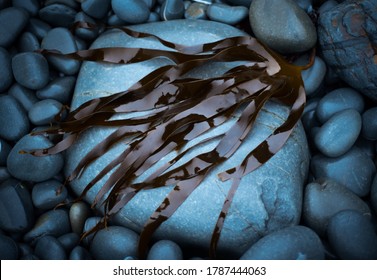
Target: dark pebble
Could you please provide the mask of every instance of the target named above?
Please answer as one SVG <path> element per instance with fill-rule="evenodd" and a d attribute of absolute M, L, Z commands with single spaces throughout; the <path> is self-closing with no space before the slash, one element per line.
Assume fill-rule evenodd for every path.
<path fill-rule="evenodd" d="M 251 246 L 251 248 L 246 251 L 240 259 L 243 260 L 300 260 L 304 259 L 309 260 L 324 260 L 324 249 L 320 239 L 316 233 L 309 228 L 302 226 L 293 226 L 268 234 Z"/>
<path fill-rule="evenodd" d="M 40 49 L 40 44 L 38 39 L 33 33 L 29 32 L 24 32 L 19 38 L 17 44 L 17 48 L 19 52 L 33 52 Z"/>
<path fill-rule="evenodd" d="M 370 213 L 370 209 L 366 203 L 356 195 L 345 187 L 331 180 L 324 180 L 308 184 L 305 189 L 303 205 L 303 219 L 306 225 L 316 231 L 319 235 L 324 236 L 329 220 L 335 214 L 343 210 L 356 210 L 365 213 Z"/>
<path fill-rule="evenodd" d="M 28 14 L 25 10 L 18 8 L 13 7 L 9 7 L 2 10 L 0 10 L 0 47 L 8 47 L 12 45 L 27 24 L 29 18 Z"/>
<path fill-rule="evenodd" d="M 224 1 L 232 5 L 237 6 L 239 5 L 249 8 L 252 1 L 253 0 L 226 0 Z M 206 1 L 210 3 L 213 1 L 211 0 L 204 0 L 205 3 Z"/>
<path fill-rule="evenodd" d="M 48 210 L 52 209 L 67 198 L 67 188 L 60 182 L 56 180 L 50 180 L 35 184 L 32 190 L 32 200 L 35 207 L 39 209 Z"/>
<path fill-rule="evenodd" d="M 366 139 L 373 140 L 377 140 L 377 107 L 373 107 L 365 111 L 362 116 L 363 123 L 362 128 L 362 134 Z"/>
<path fill-rule="evenodd" d="M 30 194 L 28 190 L 18 181 L 14 179 L 10 179 L 3 182 L 0 186 L 0 228 L 6 231 L 11 232 L 23 232 L 31 228 L 34 222 L 34 211 Z"/>
<path fill-rule="evenodd" d="M 85 0 L 81 2 L 81 7 L 84 12 L 88 15 L 92 17 L 97 19 L 101 19 L 105 17 L 109 11 L 110 7 L 111 0 Z"/>
<path fill-rule="evenodd" d="M 0 260 L 17 260 L 19 255 L 19 250 L 16 242 L 11 238 L 5 235 L 1 234 L 0 235 Z"/>
<path fill-rule="evenodd" d="M 16 99 L 22 106 L 27 113 L 35 103 L 39 101 L 34 92 L 34 91 L 31 90 L 22 86 L 17 83 L 14 83 L 8 91 L 8 94 Z"/>
<path fill-rule="evenodd" d="M 2 183 L 7 180 L 11 178 L 11 176 L 8 171 L 6 167 L 0 166 L 0 183 Z"/>
<path fill-rule="evenodd" d="M 0 74 L 1 72 L 0 79 L 0 92 L 7 90 L 9 88 L 13 81 L 13 75 L 11 65 L 11 57 L 8 51 L 0 46 Z"/>
<path fill-rule="evenodd" d="M 145 2 L 138 0 L 112 0 L 111 2 L 112 8 L 115 14 L 121 19 L 127 22 L 128 23 L 134 24 L 143 23 L 147 21 L 149 17 L 150 11 L 147 6 Z"/>
<path fill-rule="evenodd" d="M 185 11 L 184 16 L 187 19 L 207 19 L 206 13 L 207 7 L 208 6 L 202 3 L 201 3 L 193 2 L 195 3 L 191 3 Z"/>
<path fill-rule="evenodd" d="M 80 236 L 77 234 L 72 232 L 63 235 L 57 238 L 65 250 L 68 255 L 72 250 L 74 248 L 78 245 L 80 241 Z"/>
<path fill-rule="evenodd" d="M 78 234 L 84 233 L 83 232 L 84 226 L 86 220 L 90 215 L 91 212 L 90 207 L 84 202 L 80 201 L 72 204 L 69 211 L 70 223 L 71 223 L 72 231 Z"/>
<path fill-rule="evenodd" d="M 147 259 L 150 260 L 182 260 L 183 258 L 183 254 L 181 249 L 178 244 L 172 241 L 168 240 L 160 240 L 155 243 L 150 249 L 148 253 Z"/>
<path fill-rule="evenodd" d="M 183 0 L 166 0 L 162 5 L 161 7 L 160 14 L 161 19 L 166 21 L 167 20 L 179 19 L 183 18 L 184 13 L 184 11 L 185 13 Z"/>
<path fill-rule="evenodd" d="M 43 236 L 48 235 L 55 236 L 53 237 L 58 237 L 70 232 L 71 231 L 68 214 L 66 210 L 61 209 L 51 210 L 41 215 L 36 222 L 33 228 L 29 232 L 24 235 L 24 242 L 32 242 Z"/>
<path fill-rule="evenodd" d="M 59 173 L 63 166 L 64 160 L 61 154 L 50 155 L 38 157 L 28 154 L 23 154 L 19 151 L 32 151 L 36 149 L 43 149 L 51 147 L 53 144 L 48 139 L 43 136 L 39 135 L 34 136 L 26 135 L 16 143 L 8 157 L 7 164 L 8 169 L 12 176 L 21 180 L 38 182 L 42 182 L 52 178 Z"/>
<path fill-rule="evenodd" d="M 12 6 L 14 7 L 21 8 L 25 10 L 29 13 L 30 16 L 36 16 L 38 13 L 40 7 L 39 2 L 38 0 L 26 0 L 28 1 L 22 0 L 12 0 Z"/>
<path fill-rule="evenodd" d="M 138 235 L 133 231 L 129 229 L 123 227 L 117 226 L 108 226 L 108 227 L 99 231 L 95 234 L 90 247 L 90 251 L 92 255 L 95 259 L 112 260 L 121 260 L 128 256 L 137 256 Z"/>
<path fill-rule="evenodd" d="M 39 259 L 46 260 L 63 260 L 67 259 L 67 256 L 65 251 L 62 245 L 61 244 L 55 237 L 51 236 L 44 236 L 40 238 L 39 238 L 36 244 L 35 249 L 35 254 Z"/>
<path fill-rule="evenodd" d="M 80 7 L 80 2 L 82 1 L 72 0 L 45 0 L 45 5 L 60 4 L 66 5 L 67 6 L 75 10 L 78 10 Z"/>
<path fill-rule="evenodd" d="M 17 101 L 16 99 L 11 96 L 3 95 L 2 97 L 0 94 L 0 124 L 1 122 L 0 131 L 0 137 L 6 140 L 12 141 L 16 141 L 25 135 L 29 130 L 29 121 L 25 111 L 22 107 Z"/>
<path fill-rule="evenodd" d="M 75 39 L 67 28 L 60 28 L 55 28 L 49 31 L 42 41 L 41 46 L 43 49 L 60 51 L 63 54 L 75 52 L 78 50 Z M 80 62 L 72 59 L 62 58 L 61 57 L 49 56 L 48 59 L 51 64 L 59 71 L 67 75 L 73 75 L 77 73 L 80 66 Z"/>
<path fill-rule="evenodd" d="M 211 4 L 207 9 L 206 13 L 209 19 L 220 22 L 225 23 L 230 25 L 234 25 L 240 22 L 247 17 L 249 9 L 243 6 L 231 6 L 224 4 Z"/>
<path fill-rule="evenodd" d="M 15 55 L 12 60 L 12 64 L 13 74 L 17 82 L 21 85 L 27 88 L 34 90 L 40 89 L 46 86 L 49 81 L 49 66 L 47 61 L 45 57 L 38 53 L 30 52 L 26 52 Z"/>
<path fill-rule="evenodd" d="M 4 140 L 0 138 L 0 166 L 5 166 L 6 164 L 7 158 L 11 150 L 11 146 Z"/>
<path fill-rule="evenodd" d="M 39 19 L 35 18 L 31 18 L 27 27 L 27 30 L 33 34 L 40 40 L 42 40 L 47 34 L 51 29 L 51 26 L 48 24 L 44 22 Z"/>
<path fill-rule="evenodd" d="M 40 9 L 39 13 L 39 17 L 46 22 L 52 25 L 52 26 L 69 28 L 73 24 L 76 13 L 76 11 L 70 7 L 63 4 L 51 4 Z"/>
<path fill-rule="evenodd" d="M 89 28 L 91 29 L 85 28 L 75 28 L 75 35 L 85 40 L 92 40 L 98 37 L 99 29 L 100 28 L 96 27 L 94 28 Z M 75 23 L 78 22 L 85 22 L 95 25 L 93 26 L 97 26 L 95 20 L 87 15 L 83 12 L 80 12 L 76 14 L 75 19 Z"/>
<path fill-rule="evenodd" d="M 69 104 L 71 100 L 73 90 L 75 85 L 76 79 L 74 76 L 68 76 L 64 77 L 60 77 L 55 79 L 51 82 L 44 88 L 36 92 L 36 96 L 40 99 L 53 99 L 63 104 Z"/>
<path fill-rule="evenodd" d="M 344 259 L 365 260 L 377 260 L 377 235 L 369 217 L 357 211 L 351 210 L 346 210 L 338 213 L 331 218 L 327 230 L 327 234 L 329 242 L 332 247 L 340 258 Z"/>
<path fill-rule="evenodd" d="M 69 259 L 72 260 L 91 260 L 93 259 L 91 255 L 88 250 L 87 251 L 84 247 L 78 246 L 76 246 L 71 252 L 69 256 Z"/>
<path fill-rule="evenodd" d="M 29 111 L 28 115 L 31 122 L 35 125 L 47 125 L 53 123 L 57 122 L 56 121 L 55 117 L 59 115 L 62 111 L 63 110 L 63 106 L 60 102 L 53 99 L 44 99 L 34 104 L 33 106 Z"/>

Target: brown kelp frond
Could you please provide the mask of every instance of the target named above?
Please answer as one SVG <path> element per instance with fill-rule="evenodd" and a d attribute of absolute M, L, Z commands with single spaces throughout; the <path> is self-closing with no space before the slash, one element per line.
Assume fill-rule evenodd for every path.
<path fill-rule="evenodd" d="M 108 173 L 112 172 L 97 194 L 93 206 L 100 202 L 104 203 L 105 214 L 102 223 L 96 226 L 93 231 L 103 227 L 110 216 L 115 214 L 131 200 L 139 191 L 168 186 L 173 187 L 164 200 L 147 221 L 141 233 L 139 245 L 140 258 L 144 255 L 151 237 L 156 229 L 174 213 L 200 184 L 211 170 L 231 157 L 241 145 L 252 129 L 259 112 L 268 100 L 274 100 L 290 107 L 290 113 L 285 122 L 246 156 L 240 165 L 218 174 L 221 180 L 232 180 L 232 184 L 215 225 L 211 242 L 211 255 L 214 255 L 223 224 L 235 193 L 243 177 L 265 163 L 282 148 L 301 116 L 305 102 L 305 97 L 301 77 L 301 67 L 291 65 L 250 36 L 242 36 L 220 40 L 215 42 L 193 46 L 184 46 L 166 41 L 153 35 L 133 31 L 122 27 L 122 31 L 135 38 L 153 37 L 171 50 L 160 50 L 140 48 L 104 48 L 81 51 L 69 54 L 61 54 L 55 51 L 41 50 L 41 54 L 60 56 L 79 60 L 121 64 L 145 61 L 158 56 L 168 57 L 174 64 L 158 68 L 137 82 L 127 90 L 106 97 L 94 99 L 83 104 L 69 114 L 66 120 L 43 132 L 47 134 L 62 134 L 67 137 L 51 148 L 30 152 L 38 156 L 57 153 L 69 148 L 82 133 L 93 127 L 114 127 L 114 131 L 94 147 L 78 164 L 67 180 L 71 181 L 77 178 L 96 160 L 121 141 L 127 145 L 124 151 L 109 163 L 85 188 L 80 197 L 81 198 Z M 224 123 L 231 118 L 237 118 L 228 131 L 215 136 L 218 141 L 213 149 L 190 158 L 186 162 L 178 164 L 194 147 L 189 145 L 194 140 L 202 145 L 214 139 L 197 140 L 201 136 Z M 190 78 L 186 77 L 190 70 L 209 62 L 229 62 L 242 60 L 242 65 L 232 68 L 221 76 L 205 79 Z M 141 176 L 167 155 L 173 152 L 177 153 L 171 160 L 155 170 L 148 178 L 140 181 Z M 112 118 L 116 113 L 143 113 L 137 117 Z"/>

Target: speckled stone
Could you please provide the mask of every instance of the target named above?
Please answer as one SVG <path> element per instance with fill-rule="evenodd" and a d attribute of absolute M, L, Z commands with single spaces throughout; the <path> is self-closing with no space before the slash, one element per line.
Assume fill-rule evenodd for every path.
<path fill-rule="evenodd" d="M 219 250 L 230 250 L 238 256 L 263 235 L 287 226 L 299 224 L 302 199 L 302 188 L 307 174 L 308 162 L 308 148 L 302 127 L 300 123 L 284 148 L 267 163 L 243 179 L 237 191 L 225 223 L 218 246 Z M 227 162 L 212 172 L 192 194 L 176 213 L 157 230 L 156 237 L 160 239 L 169 239 L 175 241 L 180 245 L 185 244 L 196 245 L 205 247 L 209 246 L 211 235 L 230 182 L 221 183 L 216 174 L 220 171 L 237 165 L 243 157 L 265 137 L 271 133 L 271 126 L 275 127 L 282 122 L 281 117 L 286 117 L 288 112 L 286 108 L 270 102 L 261 113 L 255 128 L 256 133 L 247 138 L 231 162 Z M 163 58 L 156 58 L 136 65 L 114 66 L 85 62 L 82 67 L 77 83 L 71 108 L 74 109 L 84 102 L 96 97 L 106 96 L 119 91 L 125 90 L 152 70 L 172 62 Z M 214 41 L 223 38 L 245 34 L 230 26 L 214 22 L 197 20 L 178 20 L 131 27 L 135 30 L 152 33 L 174 42 L 185 44 L 195 44 Z M 128 227 L 139 232 L 142 226 L 172 188 L 166 187 L 139 193 L 115 218 L 114 222 Z M 94 129 L 82 135 L 82 137 L 67 153 L 66 175 L 68 175 L 87 152 L 113 130 L 110 129 Z M 96 41 L 92 47 L 118 46 L 162 48 L 156 40 L 133 39 L 118 31 L 111 31 Z M 81 178 L 72 182 L 72 187 L 76 193 L 81 193 L 84 187 L 114 156 L 125 148 L 119 145 L 104 155 L 92 165 L 82 174 Z M 208 65 L 192 73 L 193 76 L 206 77 L 222 74 L 228 68 L 239 64 L 231 63 L 223 67 Z M 87 202 L 92 202 L 96 193 L 104 182 L 102 179 L 86 196 Z M 198 147 L 197 154 L 209 150 L 214 144 Z M 229 123 L 220 128 L 218 132 L 229 130 Z M 171 153 L 161 164 L 173 156 Z M 143 175 L 148 176 L 151 170 Z M 109 173 L 104 180 L 108 179 Z"/>

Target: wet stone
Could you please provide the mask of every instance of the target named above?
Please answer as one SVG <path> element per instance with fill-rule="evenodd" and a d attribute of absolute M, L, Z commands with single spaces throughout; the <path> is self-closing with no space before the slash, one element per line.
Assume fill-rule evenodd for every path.
<path fill-rule="evenodd" d="M 84 225 L 86 220 L 89 216 L 91 212 L 89 206 L 85 203 L 81 201 L 80 202 L 76 202 L 72 204 L 69 211 L 70 223 L 71 223 L 72 231 L 80 235 L 83 231 Z"/>
<path fill-rule="evenodd" d="M 39 209 L 48 210 L 53 208 L 63 201 L 67 198 L 67 190 L 65 186 L 60 182 L 56 180 L 47 180 L 49 181 L 42 182 L 34 185 L 32 192 L 32 198 L 34 206 Z"/>
<path fill-rule="evenodd" d="M 27 30 L 33 34 L 40 40 L 42 40 L 47 34 L 51 29 L 51 26 L 43 21 L 40 20 L 36 18 L 31 18 L 27 27 Z"/>
<path fill-rule="evenodd" d="M 331 180 L 323 180 L 319 182 L 313 182 L 306 186 L 303 205 L 303 219 L 306 224 L 320 235 L 324 236 L 328 224 L 331 217 L 342 210 L 355 210 L 366 214 L 371 212 L 367 204 L 357 196 L 345 187 Z"/>
<path fill-rule="evenodd" d="M 377 260 L 377 236 L 374 225 L 372 223 L 369 215 L 365 215 L 357 211 L 351 210 L 346 210 L 338 213 L 331 218 L 327 230 L 327 234 L 330 244 L 333 248 L 340 258 L 347 260 L 353 259 L 356 260 Z"/>
<path fill-rule="evenodd" d="M 160 13 L 161 19 L 167 21 L 165 20 L 181 19 L 183 16 L 185 11 L 184 8 L 184 4 L 182 0 L 164 0 L 166 1 L 162 4 Z"/>
<path fill-rule="evenodd" d="M 373 107 L 365 111 L 362 116 L 362 122 L 363 120 L 362 129 L 362 134 L 366 139 L 373 140 L 377 140 L 377 107 Z"/>
<path fill-rule="evenodd" d="M 24 87 L 17 83 L 14 83 L 12 87 L 8 90 L 8 94 L 16 99 L 22 106 L 25 111 L 28 112 L 35 103 L 39 101 L 34 92 L 34 91 Z"/>
<path fill-rule="evenodd" d="M 8 51 L 0 46 L 0 74 L 1 72 L 0 79 L 0 92 L 7 90 L 9 88 L 13 81 L 13 75 L 11 65 L 11 57 Z"/>
<path fill-rule="evenodd" d="M 247 17 L 249 9 L 243 6 L 231 6 L 223 4 L 213 4 L 208 7 L 206 12 L 208 17 L 212 20 L 224 23 L 231 25 L 234 25 L 240 22 Z"/>
<path fill-rule="evenodd" d="M 14 97 L 7 95 L 0 95 L 0 124 L 1 122 L 0 131 L 0 137 L 6 140 L 12 141 L 16 141 L 25 135 L 29 130 L 29 121 L 25 111 L 22 107 L 17 101 Z"/>
<path fill-rule="evenodd" d="M 93 259 L 91 255 L 88 250 L 87 251 L 84 247 L 78 246 L 76 246 L 71 252 L 69 256 L 69 259 L 72 260 L 91 260 Z"/>
<path fill-rule="evenodd" d="M 207 7 L 208 6 L 202 3 L 201 3 L 193 2 L 195 3 L 191 3 L 185 11 L 184 16 L 187 19 L 207 19 L 206 13 Z"/>
<path fill-rule="evenodd" d="M 12 0 L 12 6 L 14 7 L 21 8 L 27 11 L 28 12 L 30 16 L 36 16 L 38 13 L 40 7 L 39 2 L 38 0 L 27 0 L 29 1 L 21 0 Z"/>
<path fill-rule="evenodd" d="M 81 7 L 84 12 L 88 15 L 94 18 L 99 19 L 100 19 L 106 16 L 110 8 L 111 0 L 85 0 L 81 2 Z"/>
<path fill-rule="evenodd" d="M 18 51 L 21 52 L 33 52 L 39 49 L 40 49 L 40 44 L 38 39 L 33 33 L 29 32 L 24 32 L 19 38 L 17 43 Z"/>
<path fill-rule="evenodd" d="M 50 82 L 47 86 L 40 90 L 36 91 L 36 96 L 40 99 L 53 99 L 63 104 L 68 104 L 71 99 L 76 80 L 76 77 L 72 76 L 68 76 L 64 77 L 61 77 L 57 78 Z"/>
<path fill-rule="evenodd" d="M 52 26 L 69 28 L 73 24 L 76 13 L 76 11 L 68 6 L 67 6 L 63 4 L 52 4 L 44 7 L 39 11 L 39 17 L 44 21 L 52 25 Z"/>
<path fill-rule="evenodd" d="M 146 22 L 148 20 L 150 11 L 147 6 L 145 2 L 138 0 L 112 0 L 111 2 L 112 8 L 115 14 L 121 19 L 128 23 L 134 24 Z"/>
<path fill-rule="evenodd" d="M 33 106 L 29 111 L 28 115 L 31 122 L 35 125 L 47 125 L 53 123 L 57 122 L 56 121 L 55 117 L 63 110 L 63 106 L 60 102 L 53 99 L 45 99 L 35 103 Z"/>
<path fill-rule="evenodd" d="M 11 146 L 4 140 L 0 138 L 0 166 L 5 166 L 6 164 L 7 158 L 11 150 Z"/>
<path fill-rule="evenodd" d="M 57 238 L 60 243 L 63 247 L 65 249 L 66 253 L 70 253 L 72 250 L 74 248 L 79 244 L 80 240 L 80 236 L 76 233 L 71 232 L 63 235 Z"/>
<path fill-rule="evenodd" d="M 29 18 L 28 14 L 25 10 L 18 8 L 13 7 L 9 7 L 2 10 L 0 10 L 0 46 L 5 48 L 11 46 L 12 44 L 17 38 L 27 24 Z"/>
<path fill-rule="evenodd" d="M 51 236 L 44 236 L 40 238 L 39 238 L 36 244 L 35 249 L 35 254 L 39 259 L 44 260 L 63 260 L 67 259 L 67 256 L 63 246 L 61 244 L 55 237 Z"/>
<path fill-rule="evenodd" d="M 14 179 L 10 179 L 3 182 L 0 186 L 0 229 L 10 232 L 23 232 L 31 228 L 33 224 L 34 220 L 34 212 L 32 203 L 29 191 L 18 181 Z"/>
<path fill-rule="evenodd" d="M 183 254 L 181 249 L 178 244 L 169 240 L 160 240 L 155 243 L 150 249 L 148 253 L 147 259 L 150 260 L 182 260 L 183 258 Z"/>
<path fill-rule="evenodd" d="M 16 242 L 11 238 L 5 235 L 1 234 L 0 235 L 0 260 L 14 260 L 18 259 L 19 253 L 18 247 Z"/>
<path fill-rule="evenodd" d="M 320 239 L 317 234 L 308 227 L 300 226 L 293 226 L 275 232 L 263 237 L 253 245 L 242 255 L 241 260 L 324 260 L 324 249 Z"/>
<path fill-rule="evenodd" d="M 37 157 L 29 154 L 23 154 L 19 151 L 30 151 L 47 148 L 52 146 L 52 144 L 48 139 L 43 136 L 39 135 L 36 136 L 26 135 L 18 141 L 11 151 L 8 157 L 7 164 L 8 169 L 12 176 L 21 180 L 39 182 L 45 181 L 53 177 L 59 173 L 63 166 L 64 161 L 61 154 L 51 155 L 41 157 Z"/>

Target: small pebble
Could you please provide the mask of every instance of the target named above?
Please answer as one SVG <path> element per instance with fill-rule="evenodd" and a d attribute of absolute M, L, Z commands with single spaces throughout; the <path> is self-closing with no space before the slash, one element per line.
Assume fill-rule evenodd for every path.
<path fill-rule="evenodd" d="M 108 226 L 107 228 L 100 230 L 95 234 L 90 247 L 90 251 L 95 259 L 104 260 L 121 260 L 128 256 L 137 256 L 137 248 L 138 240 L 139 236 L 133 231 L 129 229 L 123 227 L 117 226 Z"/>
<path fill-rule="evenodd" d="M 150 11 L 147 6 L 145 2 L 138 0 L 112 0 L 111 2 L 112 8 L 115 14 L 121 19 L 127 22 L 128 23 L 134 24 L 143 23 L 147 21 L 149 17 Z"/>
<path fill-rule="evenodd" d="M 167 21 L 165 20 L 181 19 L 183 16 L 185 11 L 184 9 L 184 5 L 183 0 L 164 0 L 166 1 L 162 4 L 160 13 L 161 19 Z"/>
<path fill-rule="evenodd" d="M 29 32 L 24 32 L 19 38 L 17 44 L 18 51 L 21 53 L 22 52 L 33 52 L 40 49 L 40 44 L 38 39 L 33 33 Z"/>
<path fill-rule="evenodd" d="M 52 81 L 44 88 L 36 92 L 36 96 L 40 99 L 53 99 L 63 104 L 68 104 L 70 103 L 73 91 L 76 81 L 76 77 L 72 76 L 64 76 L 66 77 L 61 77 L 57 78 Z"/>
<path fill-rule="evenodd" d="M 240 22 L 247 17 L 249 11 L 246 7 L 242 6 L 231 6 L 224 4 L 212 4 L 207 8 L 206 13 L 209 19 L 220 22 L 225 23 L 230 25 L 234 25 Z"/>
<path fill-rule="evenodd" d="M 377 140 L 377 107 L 372 107 L 364 112 L 362 116 L 363 123 L 362 128 L 362 134 L 366 139 L 373 140 Z"/>
<path fill-rule="evenodd" d="M 93 229 L 101 220 L 102 219 L 101 217 L 93 216 L 88 218 L 87 218 L 84 224 L 84 227 L 82 232 L 86 233 Z M 85 245 L 90 245 L 92 242 L 95 234 L 93 233 L 90 234 L 85 236 L 85 238 L 83 238 L 83 241 Z"/>
<path fill-rule="evenodd" d="M 58 114 L 63 112 L 63 106 L 60 102 L 53 99 L 44 99 L 34 104 L 32 108 L 30 110 L 28 114 L 30 121 L 35 125 L 46 125 L 51 124 L 56 122 L 56 117 L 60 115 Z"/>
<path fill-rule="evenodd" d="M 322 59 L 320 57 L 316 56 L 313 64 L 309 69 L 301 71 L 302 78 L 304 83 L 305 91 L 307 96 L 315 96 L 318 90 L 321 86 L 323 81 L 326 74 L 326 65 Z M 295 65 L 298 62 L 308 62 L 306 58 L 304 61 L 303 56 L 303 60 L 295 61 Z M 303 65 L 307 63 L 305 63 L 300 63 L 300 65 Z"/>
<path fill-rule="evenodd" d="M 67 198 L 67 188 L 60 182 L 56 180 L 47 180 L 47 181 L 35 184 L 32 190 L 32 200 L 35 207 L 39 209 L 48 210 L 52 209 Z"/>
<path fill-rule="evenodd" d="M 63 166 L 64 160 L 61 154 L 50 155 L 38 157 L 28 154 L 23 154 L 19 151 L 32 151 L 38 149 L 43 149 L 51 147 L 53 144 L 48 139 L 41 135 L 32 136 L 30 135 L 26 135 L 18 141 L 11 151 L 8 157 L 7 164 L 8 169 L 12 176 L 21 180 L 38 182 L 42 182 L 52 178 L 59 173 Z"/>
<path fill-rule="evenodd" d="M 357 211 L 351 210 L 346 210 L 338 213 L 331 218 L 327 230 L 327 235 L 330 244 L 340 258 L 347 260 L 353 259 L 354 260 L 377 260 L 377 235 L 374 227 L 370 220 L 370 216 L 365 215 Z"/>
<path fill-rule="evenodd" d="M 0 234 L 0 260 L 17 260 L 19 255 L 19 250 L 16 242 L 11 238 L 3 234 Z"/>
<path fill-rule="evenodd" d="M 84 247 L 78 246 L 76 246 L 71 252 L 69 256 L 69 259 L 72 260 L 91 260 L 93 259 L 91 255 L 88 250 L 87 251 Z"/>
<path fill-rule="evenodd" d="M 43 7 L 39 12 L 39 17 L 44 21 L 56 27 L 64 27 L 69 28 L 73 24 L 76 13 L 76 11 L 70 7 L 63 4 L 53 4 Z"/>
<path fill-rule="evenodd" d="M 96 27 L 94 28 L 89 28 L 91 29 L 85 28 L 75 28 L 75 35 L 85 40 L 92 40 L 98 37 L 99 29 L 100 28 Z M 80 12 L 76 14 L 75 19 L 75 23 L 78 22 L 86 22 L 94 25 L 95 27 L 96 25 L 96 24 L 95 20 L 87 15 L 83 12 Z"/>
<path fill-rule="evenodd" d="M 11 65 L 11 57 L 8 51 L 0 46 L 0 74 L 1 72 L 0 79 L 0 92 L 7 90 L 9 88 L 13 81 L 13 75 Z"/>
<path fill-rule="evenodd" d="M 51 29 L 51 26 L 43 21 L 42 21 L 39 19 L 35 18 L 31 18 L 27 27 L 27 30 L 33 34 L 40 40 L 42 40 L 47 34 Z"/>
<path fill-rule="evenodd" d="M 34 222 L 34 211 L 29 191 L 18 181 L 14 179 L 10 179 L 3 182 L 0 186 L 0 229 L 10 232 L 23 232 L 31 228 Z"/>
<path fill-rule="evenodd" d="M 29 18 L 28 14 L 25 10 L 18 8 L 10 7 L 0 10 L 0 47 L 6 48 L 12 45 L 27 24 Z"/>
<path fill-rule="evenodd" d="M 84 233 L 83 232 L 84 226 L 86 220 L 90 215 L 91 212 L 90 207 L 84 202 L 80 201 L 72 204 L 69 211 L 70 223 L 71 223 L 72 231 L 78 234 Z"/>
<path fill-rule="evenodd" d="M 312 260 L 324 260 L 324 249 L 320 239 L 315 232 L 309 228 L 302 226 L 292 226 L 276 231 L 265 236 L 255 243 L 242 255 L 241 260 L 297 260 L 301 259 Z"/>
<path fill-rule="evenodd" d="M 105 17 L 109 11 L 110 7 L 111 0 L 85 0 L 81 2 L 81 7 L 84 12 L 88 15 L 92 17 L 97 19 L 101 19 Z"/>
<path fill-rule="evenodd" d="M 195 3 L 191 3 L 185 11 L 184 16 L 187 19 L 207 19 L 206 12 L 208 6 L 202 3 L 201 3 L 193 2 Z"/>
<path fill-rule="evenodd" d="M 356 210 L 365 213 L 370 213 L 370 209 L 366 203 L 356 195 L 345 187 L 331 180 L 321 180 L 321 181 L 308 184 L 305 189 L 303 205 L 303 219 L 306 224 L 320 235 L 324 236 L 330 218 L 337 213 L 343 210 Z"/>
<path fill-rule="evenodd" d="M 38 13 L 40 7 L 39 2 L 38 0 L 26 0 L 28 1 L 22 0 L 12 0 L 12 6 L 14 7 L 21 8 L 28 12 L 30 16 L 36 16 Z"/>
<path fill-rule="evenodd" d="M 172 241 L 168 240 L 160 240 L 155 243 L 150 249 L 148 253 L 147 259 L 150 260 L 182 260 L 183 258 L 183 254 L 181 249 L 179 245 Z"/>
<path fill-rule="evenodd" d="M 159 13 L 155 12 L 151 12 L 148 19 L 148 22 L 156 22 L 161 20 Z"/>
<path fill-rule="evenodd" d="M 27 52 L 23 53 L 20 53 L 14 56 L 12 60 L 12 64 L 13 74 L 17 82 L 21 85 L 27 88 L 34 90 L 40 89 L 46 86 L 49 80 L 49 66 L 47 61 L 45 57 L 39 53 L 31 52 Z"/>
<path fill-rule="evenodd" d="M 7 95 L 0 95 L 0 124 L 1 122 L 0 131 L 0 137 L 6 140 L 13 141 L 17 141 L 22 137 L 28 132 L 30 127 L 28 118 L 25 111 L 22 107 L 17 101 L 14 97 Z"/>
<path fill-rule="evenodd" d="M 0 166 L 5 166 L 6 164 L 7 158 L 11 150 L 11 146 L 4 140 L 0 138 Z"/>
<path fill-rule="evenodd" d="M 78 245 L 80 241 L 80 236 L 77 234 L 72 232 L 63 235 L 57 238 L 67 253 L 69 254 L 72 250 L 74 248 Z"/>
<path fill-rule="evenodd" d="M 67 259 L 67 256 L 65 251 L 62 245 L 61 244 L 55 237 L 51 236 L 44 236 L 40 238 L 39 238 L 36 244 L 35 249 L 35 254 L 39 259 L 46 260 L 63 260 Z"/>
<path fill-rule="evenodd" d="M 17 83 L 14 83 L 10 89 L 8 90 L 8 94 L 13 97 L 19 102 L 26 112 L 28 112 L 35 103 L 39 101 L 39 100 L 35 95 L 34 91 L 31 90 L 24 87 Z"/>

